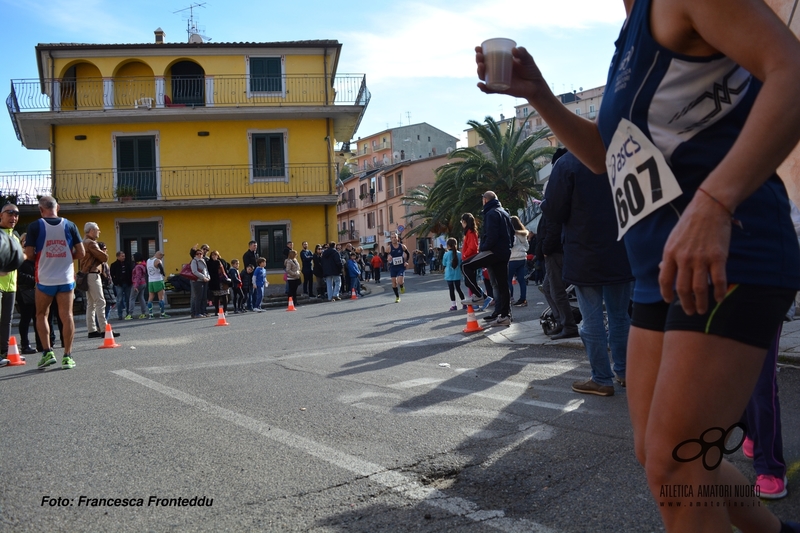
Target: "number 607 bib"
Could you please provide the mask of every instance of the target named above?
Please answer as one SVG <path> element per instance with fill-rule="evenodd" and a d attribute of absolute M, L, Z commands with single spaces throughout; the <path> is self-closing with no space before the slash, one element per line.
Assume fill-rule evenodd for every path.
<path fill-rule="evenodd" d="M 681 195 L 682 190 L 662 154 L 637 126 L 623 117 L 620 122 L 606 153 L 606 164 L 613 197 L 618 225 L 618 241 L 634 225 L 651 213 Z"/>

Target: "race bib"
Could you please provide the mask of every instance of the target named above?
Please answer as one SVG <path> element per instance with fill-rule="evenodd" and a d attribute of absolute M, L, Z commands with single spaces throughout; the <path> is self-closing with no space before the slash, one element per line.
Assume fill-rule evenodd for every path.
<path fill-rule="evenodd" d="M 392 260 L 392 264 L 397 266 L 405 264 L 402 256 L 399 257 L 393 257 Z"/>
<path fill-rule="evenodd" d="M 620 122 L 607 151 L 606 164 L 613 197 L 618 225 L 618 241 L 633 226 L 654 211 L 681 195 L 682 190 L 661 152 L 635 124 L 623 118 Z"/>

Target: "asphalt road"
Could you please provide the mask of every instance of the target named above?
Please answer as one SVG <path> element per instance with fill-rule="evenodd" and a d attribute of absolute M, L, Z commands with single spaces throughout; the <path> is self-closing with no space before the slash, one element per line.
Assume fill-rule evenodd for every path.
<path fill-rule="evenodd" d="M 465 312 L 448 312 L 449 300 L 442 276 L 407 277 L 408 290 L 397 305 L 386 280 L 366 298 L 228 317 L 229 327 L 215 327 L 215 319 L 193 320 L 186 317 L 113 323 L 123 347 L 99 351 L 100 340 L 86 338 L 85 327 L 78 327 L 74 370 L 36 370 L 34 355 L 26 366 L 0 368 L 0 531 L 364 531 L 661 532 L 663 528 L 642 471 L 634 457 L 624 388 L 611 398 L 579 395 L 569 389 L 572 381 L 589 376 L 584 352 L 572 348 L 495 345 L 481 333 L 464 336 Z M 781 517 L 800 519 L 800 369 L 785 368 L 780 374 L 785 453 L 791 467 L 788 498 L 767 504 Z M 531 306 L 514 312 L 516 320 L 532 320 L 542 311 L 529 291 Z M 738 451 L 732 459 L 754 480 L 752 467 Z"/>

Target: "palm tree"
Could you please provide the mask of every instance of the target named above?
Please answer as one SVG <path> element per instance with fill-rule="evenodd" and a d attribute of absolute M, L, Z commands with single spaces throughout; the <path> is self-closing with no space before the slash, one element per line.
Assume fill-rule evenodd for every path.
<path fill-rule="evenodd" d="M 525 207 L 531 197 L 540 199 L 540 194 L 536 188 L 538 181 L 538 171 L 542 164 L 537 164 L 536 160 L 554 152 L 554 147 L 532 148 L 535 143 L 550 134 L 549 129 L 545 128 L 520 141 L 521 130 L 515 130 L 513 120 L 504 134 L 498 124 L 490 117 L 486 117 L 485 125 L 473 120 L 468 122 L 483 140 L 487 154 L 475 147 L 457 149 L 448 156 L 451 161 L 436 170 L 436 182 L 427 192 L 425 202 L 420 201 L 421 191 L 403 198 L 410 205 L 419 205 L 423 208 L 406 216 L 423 219 L 412 231 L 422 235 L 429 232 L 444 233 L 454 236 L 461 236 L 460 216 L 465 212 L 470 212 L 477 216 L 482 208 L 480 197 L 487 190 L 494 190 L 503 205 L 512 214 Z"/>

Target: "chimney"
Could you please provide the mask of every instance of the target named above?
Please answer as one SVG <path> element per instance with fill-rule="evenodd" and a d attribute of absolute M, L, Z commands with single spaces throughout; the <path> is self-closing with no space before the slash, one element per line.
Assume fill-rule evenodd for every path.
<path fill-rule="evenodd" d="M 158 44 L 164 44 L 165 33 L 160 27 L 154 31 L 155 37 L 155 43 Z"/>

